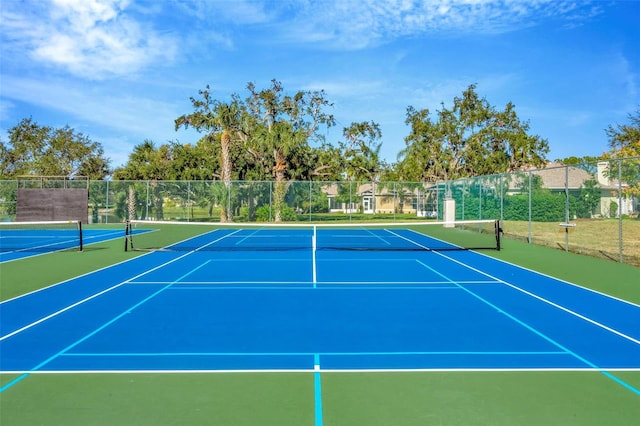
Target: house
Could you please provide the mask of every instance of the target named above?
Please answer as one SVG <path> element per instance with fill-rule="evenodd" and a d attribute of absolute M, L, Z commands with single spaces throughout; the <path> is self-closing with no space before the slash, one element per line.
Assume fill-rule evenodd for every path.
<path fill-rule="evenodd" d="M 437 186 L 433 185 L 417 183 L 367 183 L 346 182 L 342 183 L 332 183 L 324 187 L 323 191 L 327 195 L 329 212 L 376 214 L 415 214 L 422 217 L 437 217 Z"/>
<path fill-rule="evenodd" d="M 522 188 L 530 185 L 526 181 L 530 175 L 532 180 L 539 180 L 536 183 L 532 182 L 533 187 L 537 185 L 555 192 L 567 192 L 571 195 L 579 196 L 582 190 L 590 184 L 599 189 L 600 195 L 600 201 L 598 206 L 592 214 L 597 217 L 615 217 L 619 213 L 627 215 L 637 212 L 638 208 L 638 198 L 624 193 L 624 188 L 628 187 L 626 183 L 621 183 L 616 179 L 609 176 L 609 162 L 603 161 L 596 164 L 585 164 L 580 167 L 564 165 L 560 163 L 550 163 L 543 169 L 529 169 L 524 171 L 526 175 L 520 172 L 517 178 L 510 183 L 508 193 L 512 194 L 522 192 Z"/>
<path fill-rule="evenodd" d="M 444 195 L 453 188 L 460 193 L 462 198 L 456 201 L 464 207 L 464 193 L 476 188 L 499 197 L 502 192 L 501 188 L 505 188 L 506 196 L 525 193 L 531 188 L 543 188 L 555 193 L 568 194 L 576 198 L 587 197 L 595 191 L 599 192 L 599 203 L 591 209 L 591 214 L 595 217 L 616 217 L 620 214 L 628 215 L 637 213 L 640 208 L 640 199 L 623 191 L 629 186 L 609 174 L 609 162 L 603 161 L 577 166 L 569 166 L 559 163 L 550 163 L 543 169 L 531 168 L 512 173 L 456 180 L 445 183 L 403 183 L 383 182 L 365 183 L 351 182 L 327 183 L 323 190 L 328 199 L 328 208 L 329 212 L 376 214 L 412 214 L 422 217 L 442 217 L 442 210 Z M 588 188 L 592 188 L 588 193 L 583 192 Z"/>
<path fill-rule="evenodd" d="M 597 181 L 601 188 L 600 211 L 603 216 L 608 217 L 615 215 L 610 210 L 613 204 L 620 204 L 617 209 L 620 214 L 627 215 L 637 213 L 640 208 L 640 199 L 629 194 L 625 194 L 625 190 L 629 185 L 610 176 L 610 162 L 598 162 L 597 167 Z"/>

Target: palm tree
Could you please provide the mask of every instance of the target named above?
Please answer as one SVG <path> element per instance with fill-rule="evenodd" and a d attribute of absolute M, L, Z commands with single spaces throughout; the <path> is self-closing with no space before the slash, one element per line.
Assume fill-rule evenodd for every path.
<path fill-rule="evenodd" d="M 254 140 L 262 152 L 272 153 L 274 165 L 273 170 L 273 175 L 275 179 L 274 192 L 275 221 L 280 222 L 283 218 L 283 210 L 285 206 L 285 196 L 289 186 L 287 180 L 290 176 L 291 155 L 305 145 L 311 138 L 321 138 L 317 133 L 319 125 L 331 126 L 335 123 L 334 117 L 323 112 L 324 108 L 331 105 L 326 99 L 323 91 L 298 91 L 293 96 L 285 95 L 282 84 L 274 78 L 270 88 L 258 91 L 253 83 L 246 85 L 250 95 L 246 103 L 251 114 L 253 122 L 253 131 Z"/>
<path fill-rule="evenodd" d="M 186 115 L 182 115 L 174 121 L 176 130 L 183 125 L 187 129 L 190 125 L 197 130 L 207 132 L 206 138 L 214 142 L 219 134 L 220 146 L 220 163 L 221 169 L 220 178 L 224 183 L 228 194 L 230 194 L 233 165 L 230 153 L 231 145 L 236 142 L 247 140 L 243 128 L 244 107 L 236 95 L 232 95 L 232 100 L 226 103 L 212 98 L 208 84 L 205 90 L 199 90 L 202 99 L 190 98 L 196 112 Z M 232 205 L 230 197 L 226 197 L 221 213 L 221 222 L 232 222 Z"/>

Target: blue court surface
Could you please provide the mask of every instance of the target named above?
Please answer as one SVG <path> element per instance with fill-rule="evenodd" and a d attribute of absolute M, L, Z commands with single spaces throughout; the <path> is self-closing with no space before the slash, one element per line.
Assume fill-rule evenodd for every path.
<path fill-rule="evenodd" d="M 78 230 L 70 228 L 66 229 L 6 229 L 0 228 L 0 263 L 37 255 L 59 251 L 79 248 L 80 238 Z M 85 229 L 82 231 L 83 245 L 88 245 L 116 238 L 120 238 L 124 235 L 122 230 L 109 230 Z"/>
<path fill-rule="evenodd" d="M 0 363 L 2 372 L 29 373 L 71 371 L 238 371 L 505 370 L 640 370 L 640 306 L 570 284 L 470 251 L 388 250 L 321 250 L 295 241 L 310 236 L 294 230 L 218 230 L 184 243 L 201 249 L 157 251 L 0 304 Z M 371 238 L 394 245 L 395 233 L 419 246 L 429 246 L 428 238 L 410 231 L 379 231 L 369 236 L 334 230 L 316 239 L 343 239 Z M 279 241 L 291 250 L 261 250 L 267 240 Z M 215 251 L 216 244 L 227 248 Z"/>

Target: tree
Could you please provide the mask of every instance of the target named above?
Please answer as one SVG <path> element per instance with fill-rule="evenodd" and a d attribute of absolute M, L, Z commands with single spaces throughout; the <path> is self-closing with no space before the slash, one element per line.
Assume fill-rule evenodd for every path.
<path fill-rule="evenodd" d="M 609 146 L 611 150 L 611 153 L 619 157 L 623 157 L 640 156 L 640 108 L 636 111 L 635 115 L 629 114 L 628 117 L 630 124 L 617 125 L 616 127 L 609 125 L 605 131 L 609 139 Z"/>
<path fill-rule="evenodd" d="M 152 140 L 145 140 L 142 144 L 136 145 L 125 166 L 114 170 L 114 179 L 119 180 L 145 180 L 150 187 L 153 204 L 151 206 L 157 219 L 163 219 L 163 198 L 157 181 L 165 179 L 170 168 L 171 160 L 171 146 L 166 144 L 157 148 Z M 138 192 L 136 197 L 138 208 L 145 208 L 145 214 L 141 217 L 146 217 L 146 206 L 142 205 L 140 200 L 147 200 L 148 196 L 142 194 L 147 190 L 146 186 L 134 184 Z M 122 211 L 127 210 L 128 193 L 121 193 L 119 200 Z"/>
<path fill-rule="evenodd" d="M 555 161 L 566 165 L 570 165 L 584 170 L 593 175 L 597 174 L 597 164 L 600 159 L 599 157 L 588 156 L 578 157 L 572 156 L 563 159 L 559 159 Z"/>
<path fill-rule="evenodd" d="M 383 144 L 379 141 L 382 136 L 378 123 L 372 122 L 353 122 L 350 126 L 343 129 L 343 135 L 346 141 L 341 143 L 342 155 L 345 166 L 345 174 L 348 181 L 355 182 L 360 182 L 364 181 L 375 182 L 379 176 L 381 169 L 380 150 Z M 375 214 L 376 208 L 375 196 L 376 188 L 375 183 L 373 183 L 373 202 L 371 206 Z"/>
<path fill-rule="evenodd" d="M 346 170 L 345 169 L 347 179 L 359 181 L 364 180 L 375 181 L 381 169 L 380 150 L 383 144 L 378 141 L 382 138 L 382 134 L 378 124 L 372 121 L 368 122 L 351 123 L 349 127 L 343 129 L 343 135 L 346 140 L 342 147 Z"/>
<path fill-rule="evenodd" d="M 640 109 L 638 109 L 634 115 L 630 114 L 628 116 L 630 124 L 618 125 L 614 127 L 610 124 L 605 131 L 609 139 L 610 151 L 604 155 L 604 159 L 618 159 L 610 162 L 606 173 L 615 179 L 621 175 L 622 181 L 625 185 L 621 192 L 626 195 L 640 195 L 640 159 L 630 157 L 636 157 L 640 156 Z"/>
<path fill-rule="evenodd" d="M 326 98 L 323 91 L 298 91 L 293 96 L 285 94 L 282 83 L 274 79 L 271 83 L 271 87 L 259 91 L 253 82 L 246 85 L 249 93 L 246 103 L 252 118 L 252 134 L 250 139 L 259 151 L 272 153 L 273 166 L 272 173 L 275 178 L 274 193 L 275 221 L 279 222 L 283 219 L 284 201 L 288 186 L 286 181 L 291 178 L 292 172 L 291 166 L 294 155 L 302 150 L 304 145 L 308 144 L 310 140 L 321 141 L 323 137 L 318 133 L 320 125 L 332 126 L 335 121 L 332 115 L 325 113 L 324 110 L 331 105 Z"/>
<path fill-rule="evenodd" d="M 600 157 L 588 156 L 584 156 L 580 157 L 570 156 L 572 157 L 567 157 L 563 159 L 558 159 L 554 161 L 561 163 L 565 165 L 581 166 L 582 164 L 589 163 L 595 163 L 600 160 Z"/>
<path fill-rule="evenodd" d="M 308 171 L 307 175 L 303 178 L 307 180 L 336 181 L 342 179 L 344 168 L 344 160 L 341 149 L 326 142 L 317 147 L 308 147 L 303 167 Z"/>
<path fill-rule="evenodd" d="M 8 131 L 9 140 L 7 145 L 0 141 L 0 177 L 9 178 L 24 175 L 57 176 L 73 177 L 84 176 L 95 180 L 104 178 L 109 175 L 109 159 L 105 157 L 101 144 L 67 126 L 57 129 L 46 126 L 41 126 L 30 117 L 22 120 Z"/>
<path fill-rule="evenodd" d="M 601 201 L 601 192 L 596 179 L 589 179 L 584 182 L 584 186 L 581 188 L 576 200 L 576 213 L 579 218 L 591 218 Z"/>
<path fill-rule="evenodd" d="M 218 167 L 211 167 L 216 165 L 216 161 L 219 156 L 216 147 L 219 143 L 210 141 L 208 137 L 204 136 L 195 145 L 173 142 L 169 143 L 169 168 L 166 172 L 164 179 L 175 180 L 200 180 L 213 179 L 220 175 Z"/>
<path fill-rule="evenodd" d="M 461 97 L 455 97 L 451 110 L 444 107 L 437 112 L 435 121 L 428 109 L 417 110 L 410 105 L 407 109 L 406 123 L 411 126 L 411 133 L 405 139 L 406 147 L 399 155 L 401 173 L 406 180 L 445 180 L 514 171 L 529 165 L 542 166 L 546 161 L 545 155 L 549 152 L 548 142 L 538 136 L 529 135 L 529 124 L 520 120 L 515 111 L 515 107 L 510 101 L 502 111 L 496 109 L 485 99 L 478 96 L 475 85 L 471 85 L 463 92 Z"/>
<path fill-rule="evenodd" d="M 142 143 L 135 146 L 132 153 L 129 156 L 128 162 L 123 166 L 115 169 L 113 175 L 116 180 L 162 180 L 166 178 L 169 162 L 169 147 L 165 145 L 157 149 L 154 142 L 147 139 Z"/>
<path fill-rule="evenodd" d="M 205 90 L 200 90 L 201 99 L 189 98 L 196 112 L 178 117 L 175 121 L 176 130 L 183 126 L 187 128 L 191 126 L 197 130 L 206 132 L 206 138 L 210 141 L 214 141 L 218 132 L 220 135 L 220 153 L 221 177 L 227 189 L 230 190 L 233 165 L 230 151 L 232 144 L 247 140 L 247 135 L 243 127 L 243 121 L 246 115 L 244 105 L 234 93 L 230 102 L 223 102 L 212 98 L 210 87 L 207 85 Z M 232 221 L 232 212 L 231 203 L 227 202 L 222 210 L 221 217 L 222 222 Z"/>
<path fill-rule="evenodd" d="M 427 181 L 448 180 L 448 153 L 438 137 L 438 129 L 432 120 L 428 109 L 417 110 L 410 105 L 407 110 L 405 123 L 411 127 L 411 134 L 405 138 L 406 147 L 397 154 L 399 162 L 396 167 L 398 179 L 404 181 Z"/>

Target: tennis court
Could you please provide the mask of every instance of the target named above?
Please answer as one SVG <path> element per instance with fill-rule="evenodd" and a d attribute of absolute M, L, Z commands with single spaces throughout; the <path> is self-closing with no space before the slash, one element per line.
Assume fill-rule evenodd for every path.
<path fill-rule="evenodd" d="M 42 222 L 18 223 L 14 222 L 0 222 L 0 262 L 5 262 L 32 256 L 59 251 L 74 249 L 82 250 L 83 246 L 121 237 L 122 233 L 117 230 L 95 229 L 83 230 L 78 221 L 48 221 Z"/>
<path fill-rule="evenodd" d="M 265 227 L 203 229 L 197 236 L 167 246 L 151 248 L 149 252 L 131 259 L 1 303 L 0 363 L 5 380 L 0 391 L 7 396 L 38 376 L 118 373 L 229 375 L 236 381 L 253 374 L 269 375 L 273 381 L 296 376 L 288 384 L 302 401 L 304 415 L 291 417 L 298 424 L 342 424 L 336 412 L 335 392 L 327 391 L 348 374 L 373 374 L 372 382 L 391 373 L 390 381 L 422 374 L 503 373 L 587 372 L 598 375 L 630 401 L 640 401 L 640 389 L 635 375 L 628 381 L 624 374 L 640 372 L 640 309 L 638 305 L 517 266 L 473 250 L 467 250 L 408 228 L 397 227 Z M 155 233 L 150 231 L 134 241 L 138 247 Z M 414 416 L 410 422 L 399 418 L 397 424 L 413 424 Z"/>

